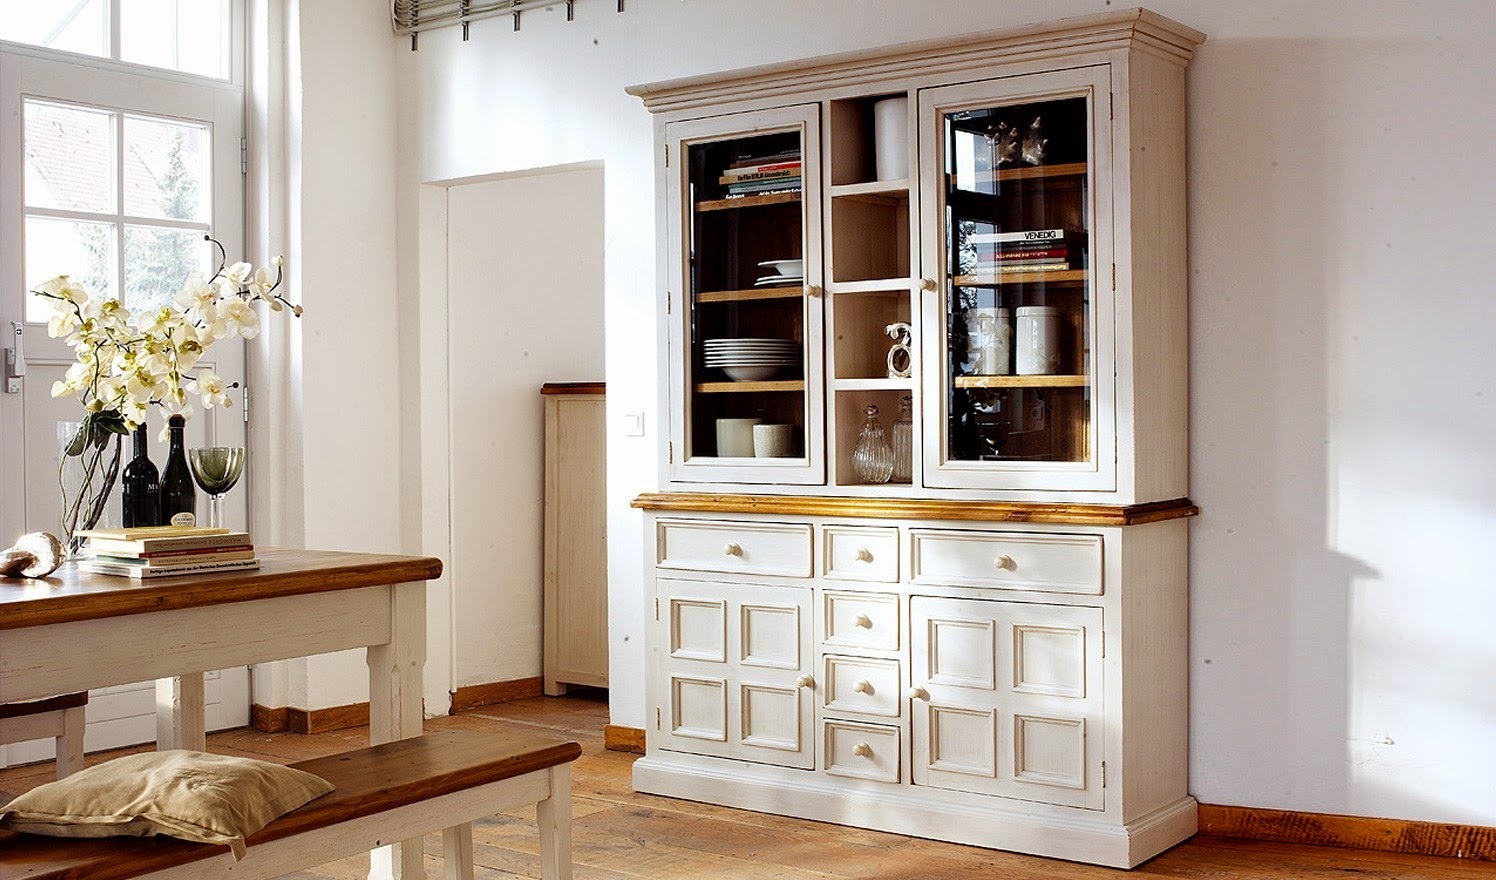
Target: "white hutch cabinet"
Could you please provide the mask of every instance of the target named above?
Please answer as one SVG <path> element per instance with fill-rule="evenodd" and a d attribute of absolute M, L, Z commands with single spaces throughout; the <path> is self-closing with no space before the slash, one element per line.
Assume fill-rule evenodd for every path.
<path fill-rule="evenodd" d="M 1202 34 L 1144 10 L 1129 11 L 632 88 L 655 116 L 660 160 L 661 490 L 634 501 L 646 514 L 649 599 L 647 755 L 633 769 L 639 791 L 1128 868 L 1194 833 L 1197 806 L 1187 792 L 1187 455 L 1185 67 Z"/>

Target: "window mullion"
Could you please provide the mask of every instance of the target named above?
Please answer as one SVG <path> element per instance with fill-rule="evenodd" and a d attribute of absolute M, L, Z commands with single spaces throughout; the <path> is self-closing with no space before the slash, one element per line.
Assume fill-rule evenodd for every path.
<path fill-rule="evenodd" d="M 113 161 L 115 201 L 113 214 L 115 223 L 117 296 L 122 302 L 126 301 L 125 280 L 125 222 L 124 211 L 125 192 L 124 113 L 111 113 L 114 131 L 114 152 Z M 117 35 L 119 0 L 111 0 Z"/>

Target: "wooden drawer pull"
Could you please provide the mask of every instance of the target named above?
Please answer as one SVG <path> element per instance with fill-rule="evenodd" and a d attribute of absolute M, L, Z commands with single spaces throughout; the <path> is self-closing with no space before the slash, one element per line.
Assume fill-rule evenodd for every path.
<path fill-rule="evenodd" d="M 873 751 L 869 743 L 864 742 L 856 744 L 853 748 L 852 752 L 854 756 L 868 758 L 872 757 Z"/>
<path fill-rule="evenodd" d="M 1016 562 L 1010 555 L 1004 554 L 997 557 L 994 562 L 995 566 L 999 569 L 1006 570 L 1016 570 Z"/>
<path fill-rule="evenodd" d="M 801 688 L 813 688 L 815 683 L 814 677 L 808 674 L 803 674 L 797 680 L 797 686 Z"/>
<path fill-rule="evenodd" d="M 873 561 L 873 554 L 869 549 L 864 547 L 865 548 L 859 548 L 856 555 L 856 559 L 861 562 L 868 563 Z"/>
<path fill-rule="evenodd" d="M 928 701 L 930 696 L 928 692 L 925 688 L 918 686 L 913 686 L 908 689 L 906 696 L 912 700 L 923 700 Z"/>
<path fill-rule="evenodd" d="M 743 551 L 740 545 L 734 542 L 729 542 L 724 548 L 724 554 L 728 556 L 737 557 L 743 557 Z"/>
<path fill-rule="evenodd" d="M 854 626 L 865 629 L 871 629 L 873 626 L 873 620 L 866 614 L 858 614 L 854 620 Z"/>
<path fill-rule="evenodd" d="M 874 688 L 871 682 L 865 679 L 858 682 L 854 687 L 854 691 L 858 693 L 869 695 L 874 694 Z"/>

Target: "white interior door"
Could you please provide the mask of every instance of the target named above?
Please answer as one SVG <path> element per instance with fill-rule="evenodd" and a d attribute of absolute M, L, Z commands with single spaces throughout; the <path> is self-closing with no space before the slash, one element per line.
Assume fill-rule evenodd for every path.
<path fill-rule="evenodd" d="M 51 308 L 27 292 L 44 279 L 66 272 L 96 295 L 119 296 L 131 310 L 163 304 L 179 289 L 188 266 L 211 272 L 216 263 L 205 233 L 222 242 L 232 261 L 242 252 L 243 185 L 239 159 L 243 119 L 243 90 L 233 83 L 101 62 L 84 63 L 0 42 L 0 330 L 17 363 L 0 385 L 0 536 L 11 537 L 33 530 L 60 531 L 58 423 L 79 421 L 84 411 L 75 397 L 52 398 L 50 389 L 75 359 L 71 349 L 46 334 Z M 94 693 L 88 709 L 87 748 L 95 750 L 154 739 L 154 685 L 148 682 Z M 208 676 L 208 729 L 241 726 L 248 721 L 248 672 L 242 668 Z M 188 425 L 186 445 L 245 445 L 242 387 L 230 409 L 205 410 L 200 404 Z M 244 346 L 235 339 L 217 343 L 200 363 L 232 382 L 244 380 Z M 0 752 L 0 764 L 46 758 L 51 744 L 12 746 Z M 247 489 L 241 488 L 224 499 L 227 524 L 245 527 Z M 152 461 L 163 467 L 166 446 L 156 438 L 164 416 L 151 417 Z M 117 486 L 101 523 L 119 523 Z M 199 495 L 199 516 L 206 516 L 206 497 Z M 125 441 L 121 465 L 130 452 Z"/>

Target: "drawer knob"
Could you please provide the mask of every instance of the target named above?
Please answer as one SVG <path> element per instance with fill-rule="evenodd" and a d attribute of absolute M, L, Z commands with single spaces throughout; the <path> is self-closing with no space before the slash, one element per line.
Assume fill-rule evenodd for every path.
<path fill-rule="evenodd" d="M 1010 555 L 1004 554 L 999 556 L 995 560 L 995 565 L 998 569 L 1007 570 L 1016 570 L 1016 563 Z"/>
<path fill-rule="evenodd" d="M 824 291 L 820 285 L 807 285 L 806 291 L 810 297 L 815 298 L 821 297 Z"/>
<path fill-rule="evenodd" d="M 852 752 L 854 756 L 869 758 L 873 755 L 871 745 L 865 742 L 861 742 L 856 744 L 853 748 Z"/>
<path fill-rule="evenodd" d="M 801 688 L 813 688 L 815 683 L 814 677 L 808 674 L 803 674 L 797 680 L 797 686 Z"/>
<path fill-rule="evenodd" d="M 938 285 L 933 279 L 927 278 L 922 278 L 919 283 L 920 289 L 924 291 L 934 291 L 938 289 Z"/>
<path fill-rule="evenodd" d="M 868 563 L 873 561 L 873 555 L 871 551 L 865 547 L 858 549 L 856 556 L 857 561 Z"/>
<path fill-rule="evenodd" d="M 728 556 L 739 557 L 743 556 L 743 551 L 740 545 L 734 542 L 729 542 L 724 549 L 724 554 Z"/>
<path fill-rule="evenodd" d="M 874 691 L 874 687 L 870 681 L 864 679 L 858 682 L 854 687 L 854 691 L 858 693 L 871 695 Z"/>
<path fill-rule="evenodd" d="M 918 686 L 914 686 L 909 688 L 906 694 L 909 699 L 914 700 L 929 700 L 929 693 L 925 688 Z"/>
<path fill-rule="evenodd" d="M 859 628 L 870 629 L 873 627 L 873 621 L 867 614 L 858 614 L 854 620 L 854 625 Z"/>

